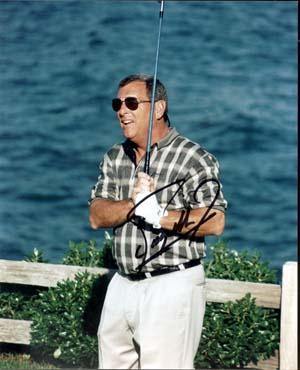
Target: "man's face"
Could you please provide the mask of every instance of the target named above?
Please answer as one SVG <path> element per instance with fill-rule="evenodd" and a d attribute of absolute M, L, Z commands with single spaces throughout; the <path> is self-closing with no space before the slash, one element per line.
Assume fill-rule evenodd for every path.
<path fill-rule="evenodd" d="M 117 114 L 124 136 L 132 141 L 138 145 L 143 145 L 147 142 L 147 138 L 149 121 L 149 117 L 151 104 L 149 102 L 139 103 L 137 110 L 131 110 L 127 108 L 124 102 L 123 102 L 121 107 Z M 145 82 L 141 81 L 134 81 L 123 87 L 119 89 L 117 96 L 119 98 L 123 101 L 126 97 L 134 97 L 138 99 L 138 101 L 149 101 L 150 99 L 147 95 Z"/>

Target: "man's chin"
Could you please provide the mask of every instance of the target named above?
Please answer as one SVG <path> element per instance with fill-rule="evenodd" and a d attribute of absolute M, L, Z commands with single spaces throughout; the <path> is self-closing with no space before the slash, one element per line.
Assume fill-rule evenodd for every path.
<path fill-rule="evenodd" d="M 127 128 L 125 128 L 124 130 L 123 128 L 123 133 L 124 137 L 130 140 L 133 140 L 136 135 L 136 134 L 132 132 L 133 131 Z"/>
<path fill-rule="evenodd" d="M 134 142 L 135 142 L 135 136 L 133 135 L 129 135 L 131 134 L 125 133 L 123 130 L 123 135 L 125 139 L 126 137 L 126 139 L 131 141 Z"/>

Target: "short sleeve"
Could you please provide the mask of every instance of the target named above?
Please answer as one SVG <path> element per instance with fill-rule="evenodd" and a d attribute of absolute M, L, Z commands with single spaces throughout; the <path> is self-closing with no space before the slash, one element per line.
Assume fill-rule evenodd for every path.
<path fill-rule="evenodd" d="M 219 177 L 219 166 L 218 162 L 214 156 L 207 152 L 204 153 L 206 154 L 197 156 L 191 161 L 187 179 L 183 187 L 184 197 L 189 207 L 193 209 L 212 206 L 212 208 L 220 210 L 224 212 L 227 208 L 227 202 L 224 198 L 222 190 L 222 185 Z"/>
<path fill-rule="evenodd" d="M 113 200 L 118 200 L 118 190 L 114 173 L 112 162 L 107 153 L 105 155 L 99 166 L 99 174 L 97 182 L 92 189 L 90 198 L 89 203 L 91 205 L 92 201 L 98 198 L 103 198 Z"/>

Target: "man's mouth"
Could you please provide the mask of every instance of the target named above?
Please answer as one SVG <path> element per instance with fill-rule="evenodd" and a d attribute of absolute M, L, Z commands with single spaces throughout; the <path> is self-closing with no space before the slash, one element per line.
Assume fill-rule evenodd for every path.
<path fill-rule="evenodd" d="M 125 126 L 130 124 L 134 122 L 133 121 L 128 119 L 129 120 L 123 120 L 121 121 L 122 125 L 124 125 Z"/>

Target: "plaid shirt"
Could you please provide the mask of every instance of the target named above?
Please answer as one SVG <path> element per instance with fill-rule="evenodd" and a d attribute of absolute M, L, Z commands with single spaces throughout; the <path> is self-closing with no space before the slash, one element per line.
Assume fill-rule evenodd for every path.
<path fill-rule="evenodd" d="M 213 208 L 223 211 L 227 208 L 227 203 L 218 184 L 219 168 L 217 160 L 197 144 L 182 136 L 173 127 L 168 134 L 160 141 L 152 146 L 150 162 L 150 175 L 156 182 L 156 189 L 166 188 L 156 193 L 156 197 L 159 204 L 168 210 L 192 209 L 210 206 L 215 197 Z M 148 225 L 140 225 L 132 219 L 114 229 L 114 241 L 113 254 L 122 273 L 135 273 L 139 269 L 145 272 L 152 271 L 165 266 L 176 265 L 205 256 L 205 246 L 203 237 L 196 237 L 192 235 L 184 236 L 171 231 L 165 231 L 154 229 Z M 90 203 L 99 197 L 116 201 L 130 198 L 138 172 L 143 171 L 144 158 L 136 165 L 134 145 L 127 139 L 124 143 L 114 145 L 105 155 L 99 167 L 100 173 L 98 180 L 91 192 Z M 160 253 L 162 246 L 170 246 L 164 252 Z M 216 179 L 213 181 L 205 181 L 209 179 Z M 175 183 L 183 178 L 182 182 Z M 199 186 L 204 181 L 203 185 Z"/>

